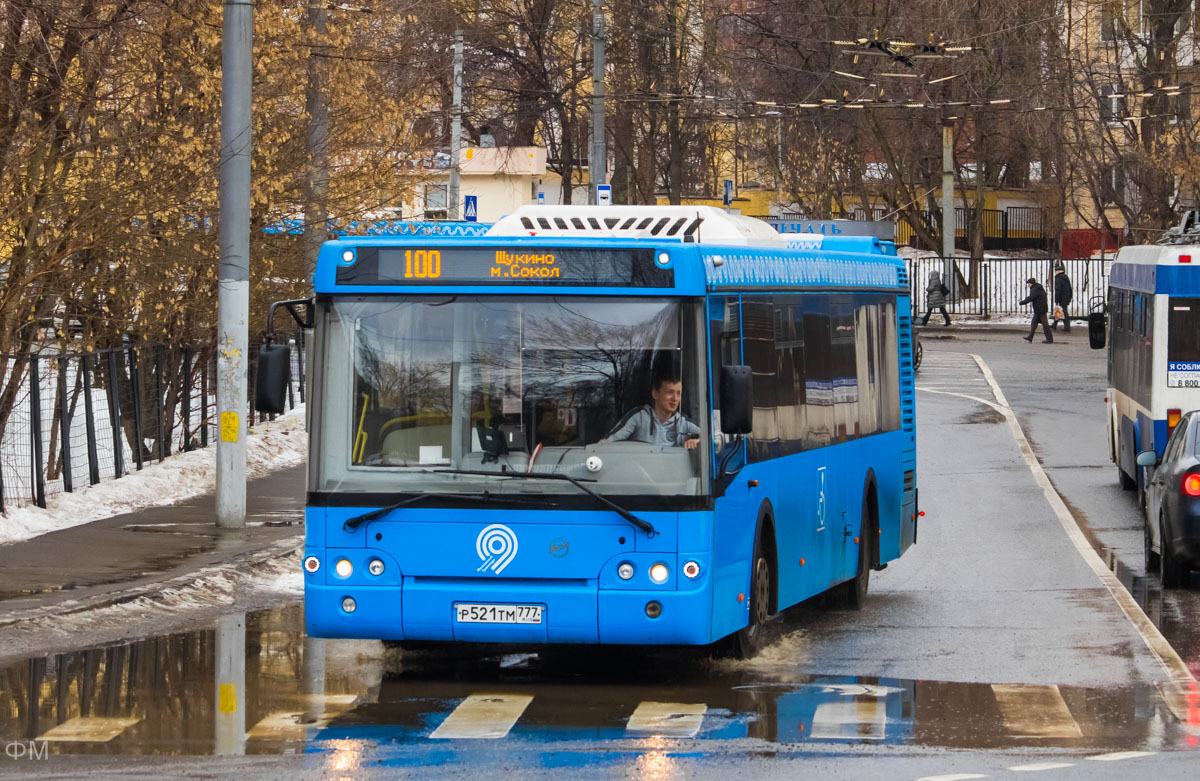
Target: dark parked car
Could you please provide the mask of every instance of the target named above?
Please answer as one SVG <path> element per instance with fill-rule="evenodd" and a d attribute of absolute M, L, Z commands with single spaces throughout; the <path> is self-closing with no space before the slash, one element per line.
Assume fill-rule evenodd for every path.
<path fill-rule="evenodd" d="M 1200 455 L 1200 411 L 1190 411 L 1182 417 L 1169 438 L 1160 460 L 1152 450 L 1140 453 L 1136 461 L 1139 465 L 1153 468 L 1146 486 L 1146 509 L 1144 539 L 1147 572 L 1160 569 L 1163 588 L 1175 588 L 1187 585 L 1191 569 L 1200 569 Z"/>

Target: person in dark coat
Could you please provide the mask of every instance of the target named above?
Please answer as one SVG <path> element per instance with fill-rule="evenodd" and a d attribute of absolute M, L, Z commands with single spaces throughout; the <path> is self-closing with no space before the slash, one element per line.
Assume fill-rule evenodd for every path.
<path fill-rule="evenodd" d="M 935 270 L 929 272 L 929 279 L 926 289 L 926 312 L 920 325 L 927 325 L 930 317 L 934 309 L 939 309 L 943 317 L 945 325 L 950 325 L 950 319 L 946 307 L 946 295 L 943 289 L 944 285 L 941 278 L 940 272 Z"/>
<path fill-rule="evenodd" d="M 1028 295 L 1018 303 L 1022 305 L 1031 304 L 1033 308 L 1030 333 L 1022 338 L 1031 343 L 1039 323 L 1042 327 L 1045 335 L 1044 343 L 1053 343 L 1053 335 L 1047 319 L 1048 301 L 1045 288 L 1038 283 L 1034 277 L 1027 279 Z"/>
<path fill-rule="evenodd" d="M 1064 332 L 1069 333 L 1071 329 L 1068 307 L 1073 297 L 1073 288 L 1062 264 L 1055 264 L 1053 281 L 1054 303 L 1062 309 L 1063 315 Z M 1059 321 L 1056 316 L 1051 324 L 1052 329 L 1056 329 Z"/>

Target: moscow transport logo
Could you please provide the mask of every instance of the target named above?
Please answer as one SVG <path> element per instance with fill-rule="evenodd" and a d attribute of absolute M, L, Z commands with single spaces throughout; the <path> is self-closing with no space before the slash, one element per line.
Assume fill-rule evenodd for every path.
<path fill-rule="evenodd" d="M 498 574 L 504 570 L 516 555 L 518 548 L 518 541 L 514 532 L 507 526 L 500 524 L 493 524 L 484 528 L 477 537 L 476 544 L 476 550 L 479 557 L 483 562 L 477 571 L 481 572 L 490 569 L 493 573 Z"/>

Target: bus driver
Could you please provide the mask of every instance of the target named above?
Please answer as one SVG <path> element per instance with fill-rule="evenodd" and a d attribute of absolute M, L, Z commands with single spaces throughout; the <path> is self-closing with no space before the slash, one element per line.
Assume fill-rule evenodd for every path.
<path fill-rule="evenodd" d="M 667 446 L 681 446 L 691 450 L 699 443 L 700 428 L 681 414 L 679 408 L 682 396 L 682 380 L 661 376 L 656 379 L 651 393 L 653 401 L 627 414 L 608 437 L 599 442 L 632 440 Z"/>

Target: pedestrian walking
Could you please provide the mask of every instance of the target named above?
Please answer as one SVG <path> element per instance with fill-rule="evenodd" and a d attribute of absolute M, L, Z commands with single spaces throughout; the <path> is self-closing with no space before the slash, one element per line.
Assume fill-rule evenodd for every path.
<path fill-rule="evenodd" d="M 1052 329 L 1056 329 L 1060 318 L 1064 323 L 1064 333 L 1070 333 L 1071 328 L 1068 309 L 1073 297 L 1073 289 L 1070 281 L 1060 260 L 1054 264 L 1053 287 L 1055 308 L 1053 321 L 1051 325 Z"/>
<path fill-rule="evenodd" d="M 1027 280 L 1028 295 L 1018 303 L 1022 305 L 1031 304 L 1033 308 L 1030 333 L 1022 338 L 1031 343 L 1039 323 L 1042 327 L 1045 336 L 1044 343 L 1053 343 L 1053 335 L 1047 319 L 1048 305 L 1046 289 L 1038 283 L 1034 277 Z"/>
<path fill-rule="evenodd" d="M 944 325 L 950 325 L 950 318 L 946 308 L 947 297 L 949 290 L 943 282 L 939 271 L 934 270 L 929 273 L 929 279 L 926 289 L 926 312 L 920 325 L 927 325 L 930 317 L 934 309 L 938 309 L 944 318 Z"/>

